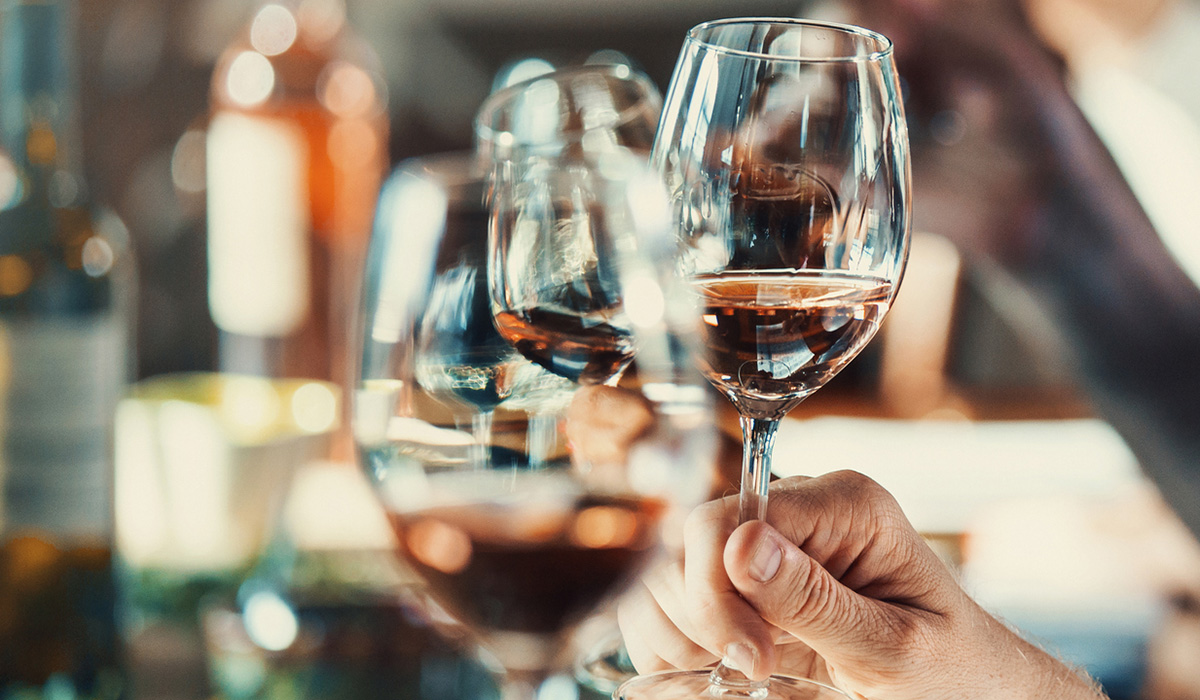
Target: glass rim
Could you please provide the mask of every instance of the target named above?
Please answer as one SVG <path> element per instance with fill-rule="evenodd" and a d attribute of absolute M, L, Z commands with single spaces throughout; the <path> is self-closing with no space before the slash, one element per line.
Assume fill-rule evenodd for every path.
<path fill-rule="evenodd" d="M 455 188 L 486 181 L 488 173 L 481 163 L 478 154 L 471 150 L 456 150 L 410 156 L 397 163 L 393 172 L 393 176 L 408 174 L 430 180 L 444 188 Z"/>
<path fill-rule="evenodd" d="M 502 106 L 539 81 L 550 80 L 559 84 L 576 76 L 596 73 L 641 84 L 649 88 L 646 94 L 655 94 L 658 88 L 644 75 L 627 65 L 618 63 L 598 63 L 563 67 L 550 72 L 528 78 L 498 90 L 487 97 L 476 112 L 473 125 L 477 142 L 494 143 L 499 135 L 512 133 L 511 129 L 495 129 L 486 120 Z M 645 100 L 640 100 L 617 113 L 603 124 L 575 130 L 569 133 L 582 133 L 595 128 L 616 126 L 630 122 L 645 108 Z"/>
<path fill-rule="evenodd" d="M 685 38 L 687 42 L 714 52 L 765 60 L 813 63 L 846 63 L 877 62 L 892 56 L 894 43 L 884 34 L 856 25 L 829 21 L 782 17 L 742 17 L 712 20 L 700 23 L 689 30 Z M 863 54 L 828 56 L 783 56 L 726 46 L 699 38 L 701 32 L 720 26 L 739 25 L 781 25 L 799 27 L 810 27 L 830 30 L 875 42 L 879 46 L 876 50 Z"/>

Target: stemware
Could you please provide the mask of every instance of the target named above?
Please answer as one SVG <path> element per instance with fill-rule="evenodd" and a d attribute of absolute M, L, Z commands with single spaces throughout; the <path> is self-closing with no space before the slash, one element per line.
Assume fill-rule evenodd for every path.
<path fill-rule="evenodd" d="M 632 337 L 611 260 L 613 251 L 603 249 L 615 240 L 610 229 L 623 224 L 605 219 L 609 212 L 599 201 L 628 186 L 627 178 L 648 173 L 635 160 L 649 154 L 661 108 L 661 94 L 643 74 L 624 64 L 590 64 L 553 70 L 494 92 L 480 107 L 475 122 L 477 154 L 490 168 L 489 288 L 497 330 L 526 358 L 567 382 L 616 385 L 632 359 Z M 553 403 L 519 397 L 509 403 L 529 413 L 531 454 L 537 459 L 548 451 L 553 433 Z"/>
<path fill-rule="evenodd" d="M 787 19 L 751 18 L 712 21 L 689 31 L 671 82 L 652 156 L 671 193 L 680 246 L 678 266 L 701 300 L 702 372 L 739 412 L 744 444 L 739 513 L 741 521 L 765 518 L 773 439 L 780 419 L 844 367 L 873 338 L 899 287 L 908 252 L 910 175 L 906 128 L 889 39 L 868 30 L 845 25 Z M 828 692 L 803 681 L 776 676 L 770 683 L 751 681 L 723 661 L 714 670 L 673 672 L 635 678 L 620 686 L 615 697 L 626 699 L 708 696 L 814 698 Z"/>
<path fill-rule="evenodd" d="M 626 185 L 618 180 L 643 172 L 630 162 L 649 151 L 661 106 L 659 93 L 645 77 L 625 65 L 588 65 L 554 71 L 496 93 L 484 103 L 477 118 L 478 151 L 493 162 L 490 288 L 497 328 L 526 358 L 575 383 L 616 385 L 632 359 L 633 346 L 610 252 L 601 248 L 618 240 L 604 230 L 623 223 L 609 220 L 602 201 L 608 194 L 603 190 Z"/>
<path fill-rule="evenodd" d="M 470 155 L 421 158 L 404 162 L 384 189 L 366 269 L 360 379 L 355 393 L 354 428 L 364 465 L 395 529 L 400 557 L 423 583 L 422 592 L 459 623 L 486 657 L 504 670 L 505 698 L 531 697 L 546 676 L 569 666 L 566 644 L 572 629 L 633 577 L 658 548 L 672 518 L 704 496 L 702 470 L 710 467 L 712 432 L 703 379 L 695 371 L 687 325 L 673 309 L 689 301 L 673 286 L 664 240 L 671 240 L 667 197 L 658 183 L 658 196 L 643 196 L 661 180 L 644 165 L 641 177 L 613 178 L 597 186 L 595 204 L 608 220 L 623 224 L 595 229 L 596 246 L 618 286 L 659 302 L 624 317 L 633 354 L 620 383 L 593 386 L 549 371 L 521 355 L 495 328 L 486 287 L 489 171 Z"/>
<path fill-rule="evenodd" d="M 476 119 L 477 150 L 492 163 L 491 293 L 499 329 L 531 360 L 559 375 L 590 384 L 617 384 L 629 365 L 631 344 L 624 304 L 611 273 L 603 263 L 610 255 L 593 247 L 608 240 L 594 230 L 614 225 L 596 205 L 603 183 L 638 171 L 627 167 L 630 159 L 648 157 L 661 111 L 662 97 L 652 82 L 630 65 L 592 63 L 550 71 L 496 92 L 481 106 Z M 628 677 L 628 671 L 608 661 L 623 653 L 614 618 L 603 611 L 592 627 L 614 631 L 583 654 L 594 661 L 577 665 L 576 678 L 587 688 L 610 693 L 616 686 L 610 679 Z M 546 426 L 551 419 L 531 411 L 531 425 Z M 550 432 L 543 428 L 531 430 L 533 440 Z"/>

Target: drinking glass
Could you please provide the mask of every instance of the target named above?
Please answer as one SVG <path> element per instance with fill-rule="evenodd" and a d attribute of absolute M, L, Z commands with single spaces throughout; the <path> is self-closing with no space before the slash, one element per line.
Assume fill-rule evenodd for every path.
<path fill-rule="evenodd" d="M 492 164 L 491 293 L 499 330 L 530 360 L 567 379 L 590 384 L 617 384 L 629 365 L 631 345 L 623 301 L 607 261 L 612 255 L 595 247 L 613 239 L 600 230 L 621 223 L 607 220 L 597 202 L 605 196 L 601 190 L 640 172 L 632 161 L 648 156 L 661 111 L 661 94 L 645 75 L 625 64 L 592 64 L 554 70 L 496 92 L 481 106 L 476 119 L 477 151 Z M 583 655 L 594 660 L 576 673 L 583 686 L 598 688 L 629 673 L 606 661 L 623 652 L 615 621 L 606 617 L 595 626 L 608 626 L 615 632 Z M 530 412 L 533 425 L 548 425 L 553 419 Z M 532 430 L 534 439 L 548 430 Z"/>
<path fill-rule="evenodd" d="M 873 338 L 898 289 L 908 252 L 910 175 L 906 128 L 889 39 L 859 27 L 799 20 L 751 18 L 721 20 L 700 24 L 688 33 L 669 88 L 651 162 L 662 172 L 673 203 L 681 253 L 677 264 L 699 295 L 703 344 L 702 372 L 739 412 L 744 444 L 739 512 L 741 521 L 765 518 L 773 439 L 781 418 L 841 370 Z M 667 673 L 631 679 L 617 691 L 618 699 L 699 697 L 707 693 L 736 697 L 814 698 L 829 692 L 791 678 L 754 683 L 722 663 L 714 670 Z"/>
<path fill-rule="evenodd" d="M 608 220 L 603 200 L 611 195 L 606 189 L 627 187 L 625 180 L 645 172 L 634 162 L 649 151 L 661 106 L 659 93 L 645 77 L 624 65 L 586 65 L 552 72 L 495 93 L 482 105 L 477 118 L 478 151 L 492 162 L 491 295 L 498 330 L 526 357 L 572 382 L 617 385 L 632 357 L 632 346 L 610 252 L 602 248 L 619 240 L 604 229 L 625 224 Z"/>
<path fill-rule="evenodd" d="M 714 437 L 703 378 L 695 370 L 693 328 L 680 310 L 691 303 L 690 293 L 674 284 L 669 255 L 673 245 L 668 202 L 658 175 L 643 165 L 640 177 L 598 177 L 595 206 L 613 226 L 594 230 L 597 250 L 616 287 L 614 294 L 635 293 L 649 302 L 621 319 L 629 333 L 630 359 L 620 382 L 594 385 L 547 370 L 519 352 L 497 331 L 486 291 L 489 170 L 469 156 L 440 156 L 406 161 L 386 186 L 366 267 L 360 379 L 355 393 L 354 426 L 363 461 L 393 525 L 401 558 L 423 582 L 424 594 L 463 626 L 483 654 L 504 669 L 505 698 L 531 697 L 547 675 L 570 666 L 566 642 L 575 626 L 635 577 L 669 533 L 678 532 L 676 517 L 703 497 Z M 490 414 L 490 430 L 477 430 L 481 414 Z"/>

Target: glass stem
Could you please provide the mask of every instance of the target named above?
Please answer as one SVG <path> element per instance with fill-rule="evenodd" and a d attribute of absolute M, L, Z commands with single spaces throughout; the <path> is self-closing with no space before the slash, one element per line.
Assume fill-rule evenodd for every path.
<path fill-rule="evenodd" d="M 765 519 L 767 510 L 768 492 L 771 470 L 771 459 L 775 436 L 779 423 L 779 419 L 764 419 L 741 416 L 740 421 L 743 437 L 743 455 L 739 502 L 739 523 Z"/>
<path fill-rule="evenodd" d="M 768 489 L 771 471 L 771 459 L 775 436 L 779 423 L 778 419 L 764 419 L 742 416 L 740 420 L 743 436 L 743 455 L 739 502 L 739 524 L 754 520 L 765 520 L 768 501 Z M 757 681 L 751 680 L 742 673 L 733 669 L 724 658 L 711 672 L 709 693 L 719 697 L 757 699 L 766 697 L 768 690 L 768 680 Z"/>
<path fill-rule="evenodd" d="M 488 467 L 489 463 L 488 459 L 490 447 L 494 414 L 492 411 L 480 411 L 472 414 L 472 430 L 473 442 L 470 452 L 471 466 L 475 469 L 483 469 Z"/>
<path fill-rule="evenodd" d="M 553 413 L 536 412 L 529 415 L 529 424 L 527 435 L 529 463 L 531 469 L 539 469 L 545 467 L 548 458 L 554 447 L 556 428 L 556 419 Z"/>

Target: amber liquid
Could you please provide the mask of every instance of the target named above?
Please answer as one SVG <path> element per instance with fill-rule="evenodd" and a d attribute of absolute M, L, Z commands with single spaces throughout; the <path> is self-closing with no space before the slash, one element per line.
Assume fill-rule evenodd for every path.
<path fill-rule="evenodd" d="M 391 516 L 404 558 L 427 583 L 427 592 L 459 620 L 477 630 L 552 635 L 565 630 L 626 584 L 654 550 L 663 506 L 656 500 L 630 498 L 583 496 L 573 502 L 544 508 L 528 505 L 513 507 L 494 502 L 436 508 Z"/>
<path fill-rule="evenodd" d="M 693 280 L 703 307 L 702 339 L 707 351 L 701 367 L 708 379 L 737 403 L 747 401 L 794 404 L 825 384 L 869 342 L 876 332 L 890 302 L 892 284 L 879 278 L 827 272 L 797 271 L 732 272 L 699 276 Z"/>
<path fill-rule="evenodd" d="M 606 321 L 568 312 L 542 308 L 532 308 L 498 313 L 495 317 L 496 326 L 502 336 L 507 340 L 525 357 L 557 375 L 582 384 L 598 384 L 607 382 L 616 377 L 631 363 L 635 352 L 630 332 Z"/>
<path fill-rule="evenodd" d="M 11 691 L 20 688 L 39 690 L 56 674 L 65 677 L 81 696 L 99 699 L 118 697 L 124 690 L 121 677 L 114 671 L 118 666 L 118 642 L 114 617 L 115 601 L 111 551 L 106 545 L 60 549 L 41 537 L 27 535 L 10 538 L 0 546 L 0 639 L 0 686 Z"/>

